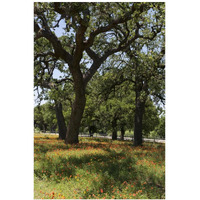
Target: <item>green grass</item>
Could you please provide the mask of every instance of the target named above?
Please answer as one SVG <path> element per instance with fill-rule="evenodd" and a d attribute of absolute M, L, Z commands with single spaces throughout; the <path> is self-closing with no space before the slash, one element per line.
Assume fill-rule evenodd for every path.
<path fill-rule="evenodd" d="M 35 135 L 34 142 L 34 198 L 37 199 L 81 199 L 116 199 L 160 199 L 165 198 L 165 148 L 164 144 L 156 144 L 146 143 L 141 147 L 133 147 L 132 142 L 126 141 L 112 141 L 107 139 L 93 138 L 80 138 L 80 143 L 76 145 L 65 145 L 64 142 L 57 139 L 58 136 L 46 135 L 46 136 L 42 135 Z"/>

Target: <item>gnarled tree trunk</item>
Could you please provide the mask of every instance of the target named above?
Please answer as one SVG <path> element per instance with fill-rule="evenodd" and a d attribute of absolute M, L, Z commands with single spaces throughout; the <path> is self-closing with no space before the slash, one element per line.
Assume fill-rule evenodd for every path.
<path fill-rule="evenodd" d="M 80 70 L 78 70 L 73 73 L 74 85 L 75 95 L 75 99 L 73 103 L 72 108 L 70 120 L 69 124 L 67 128 L 67 132 L 65 140 L 66 145 L 67 144 L 75 144 L 79 142 L 78 138 L 80 125 L 81 121 L 85 106 L 86 101 L 85 92 L 85 84 L 84 84 L 82 75 Z"/>
<path fill-rule="evenodd" d="M 67 129 L 66 126 L 65 121 L 62 110 L 62 104 L 59 102 L 55 102 L 55 106 L 56 114 L 57 121 L 59 132 L 59 139 L 64 140 L 66 136 Z"/>
<path fill-rule="evenodd" d="M 65 139 L 65 143 L 68 144 L 75 144 L 79 142 L 78 138 L 79 130 L 80 125 L 82 117 L 84 110 L 86 100 L 85 95 L 77 97 L 77 95 L 76 94 L 76 98 L 73 104 L 71 114 L 70 121 L 67 130 L 66 138 Z"/>

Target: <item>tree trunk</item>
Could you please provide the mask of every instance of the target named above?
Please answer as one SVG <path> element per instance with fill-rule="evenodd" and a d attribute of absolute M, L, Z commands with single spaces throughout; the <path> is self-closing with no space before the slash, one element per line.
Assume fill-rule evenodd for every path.
<path fill-rule="evenodd" d="M 116 128 L 117 124 L 117 120 L 115 118 L 112 123 L 112 130 L 113 128 L 112 135 L 112 140 L 117 140 L 117 126 Z"/>
<path fill-rule="evenodd" d="M 57 121 L 59 132 L 59 139 L 64 140 L 66 136 L 67 129 L 66 126 L 65 121 L 62 110 L 62 105 L 59 101 L 58 103 L 56 102 L 55 102 L 55 106 L 56 114 Z"/>
<path fill-rule="evenodd" d="M 135 116 L 134 133 L 134 146 L 141 146 L 142 144 L 142 123 L 145 107 L 145 100 L 142 100 L 140 94 L 141 93 L 137 91 L 136 94 L 136 101 L 135 99 L 136 103 Z"/>
<path fill-rule="evenodd" d="M 79 142 L 78 138 L 80 125 L 81 121 L 85 106 L 86 101 L 85 92 L 85 84 L 84 84 L 82 75 L 80 70 L 77 70 L 73 75 L 74 82 L 75 98 L 74 102 L 73 102 L 70 120 L 69 124 L 67 128 L 67 132 L 65 140 L 66 145 L 67 144 L 76 144 Z"/>
<path fill-rule="evenodd" d="M 75 144 L 79 142 L 78 138 L 79 130 L 80 125 L 82 117 L 84 111 L 85 105 L 86 100 L 85 95 L 81 97 L 77 97 L 77 95 L 73 104 L 72 109 L 70 120 L 67 130 L 66 138 L 65 139 L 65 143 L 68 144 Z"/>
<path fill-rule="evenodd" d="M 47 125 L 45 124 L 43 124 L 43 130 L 45 134 L 47 130 Z"/>
<path fill-rule="evenodd" d="M 112 140 L 117 140 L 117 130 L 115 128 L 112 133 Z"/>
<path fill-rule="evenodd" d="M 124 140 L 125 131 L 124 126 L 121 126 L 121 140 Z"/>

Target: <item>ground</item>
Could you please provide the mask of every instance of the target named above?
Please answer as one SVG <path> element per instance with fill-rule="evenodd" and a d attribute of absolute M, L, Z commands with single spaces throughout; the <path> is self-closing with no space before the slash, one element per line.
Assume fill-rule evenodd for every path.
<path fill-rule="evenodd" d="M 165 198 L 165 144 L 144 143 L 143 147 L 134 147 L 131 141 L 113 141 L 108 139 L 92 138 L 80 138 L 80 143 L 76 145 L 68 145 L 64 144 L 64 141 L 58 140 L 58 136 L 46 135 L 40 135 L 34 136 L 34 198 L 37 199 L 94 199 L 126 199 L 156 199 Z"/>

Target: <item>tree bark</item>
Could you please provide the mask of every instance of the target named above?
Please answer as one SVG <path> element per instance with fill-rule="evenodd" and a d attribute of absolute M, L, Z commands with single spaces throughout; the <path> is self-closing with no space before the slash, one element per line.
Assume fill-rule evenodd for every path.
<path fill-rule="evenodd" d="M 58 104 L 56 101 L 55 105 L 56 115 L 57 121 L 59 132 L 59 139 L 64 140 L 66 136 L 67 128 L 65 122 L 65 121 L 62 110 L 62 105 L 59 101 Z"/>
<path fill-rule="evenodd" d="M 81 121 L 85 106 L 86 101 L 85 92 L 85 86 L 86 86 L 83 81 L 83 77 L 81 72 L 80 69 L 78 70 L 73 72 L 74 85 L 75 95 L 75 99 L 73 103 L 72 108 L 71 115 L 68 127 L 67 128 L 67 132 L 65 140 L 66 145 L 67 144 L 76 144 L 79 142 L 78 138 L 80 125 Z"/>
<path fill-rule="evenodd" d="M 124 126 L 121 126 L 121 140 L 124 140 L 125 131 Z"/>
<path fill-rule="evenodd" d="M 76 94 L 76 97 L 72 107 L 72 110 L 69 124 L 67 130 L 66 138 L 65 139 L 65 143 L 68 144 L 75 144 L 79 142 L 78 137 L 79 133 L 79 129 L 82 117 L 84 111 L 85 105 L 86 100 L 85 95 L 81 96 L 79 95 L 78 97 Z"/>
<path fill-rule="evenodd" d="M 115 128 L 112 133 L 112 140 L 117 140 L 117 130 Z"/>
<path fill-rule="evenodd" d="M 112 135 L 112 140 L 117 140 L 117 126 L 116 128 L 117 124 L 117 120 L 115 118 L 112 123 L 112 130 L 113 128 Z"/>
<path fill-rule="evenodd" d="M 145 109 L 145 101 L 141 99 L 140 92 L 136 91 L 136 97 L 135 101 L 136 105 L 135 113 L 134 134 L 134 146 L 141 146 L 142 144 L 142 122 Z"/>

